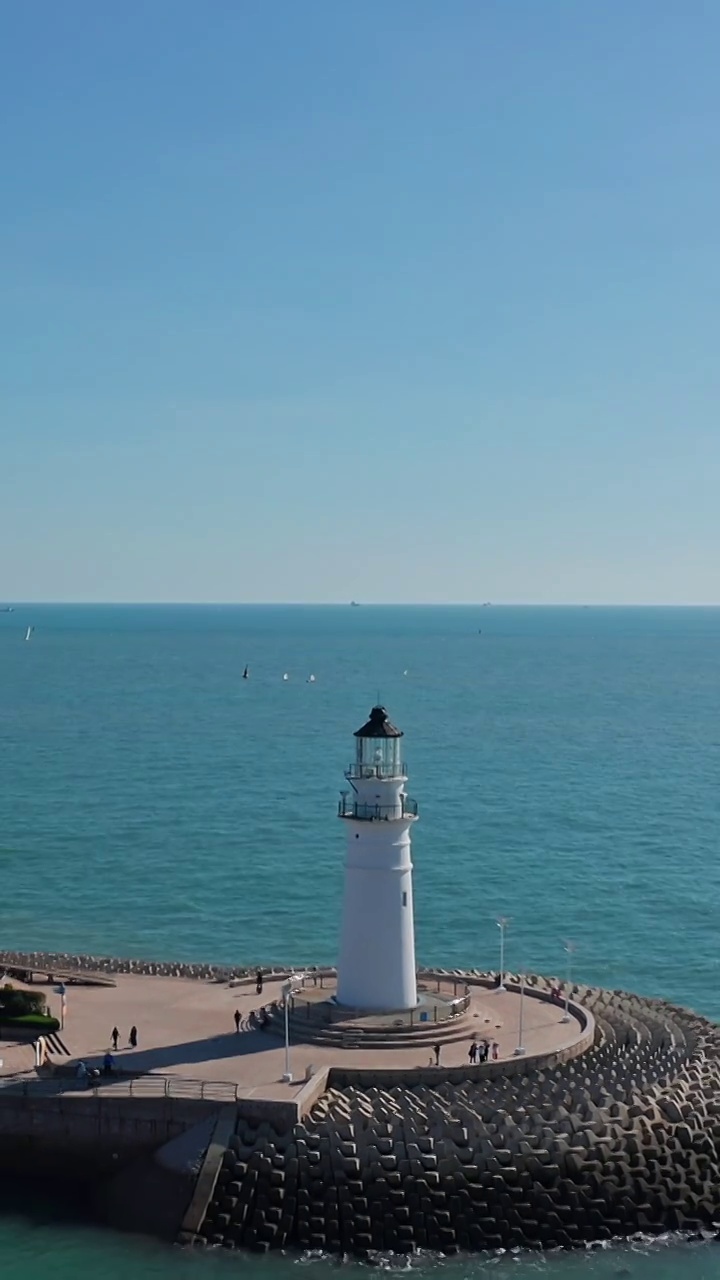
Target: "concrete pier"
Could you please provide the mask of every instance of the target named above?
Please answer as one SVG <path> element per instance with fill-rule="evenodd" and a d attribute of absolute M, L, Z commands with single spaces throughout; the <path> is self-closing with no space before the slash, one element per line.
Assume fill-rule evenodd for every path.
<path fill-rule="evenodd" d="M 377 1027 L 363 1044 L 295 1036 L 291 1049 L 295 1080 L 283 1084 L 284 1045 L 272 1030 L 260 1031 L 251 1013 L 278 998 L 284 974 L 268 975 L 260 998 L 247 980 L 201 966 L 197 977 L 127 974 L 117 964 L 114 987 L 70 987 L 62 1051 L 40 1075 L 25 1061 L 30 1045 L 2 1043 L 0 1083 L 0 1162 L 27 1158 L 36 1167 L 88 1169 L 119 1188 L 122 1170 L 149 1158 L 176 1180 L 156 1215 L 175 1213 L 177 1236 L 188 1243 L 260 1250 L 293 1246 L 365 1255 L 377 1251 L 566 1247 L 643 1232 L 710 1229 L 720 1212 L 720 1030 L 705 1019 L 661 1001 L 579 986 L 566 993 L 557 979 L 528 978 L 523 1010 L 523 1054 L 517 1054 L 520 984 L 508 975 L 506 994 L 493 991 L 491 974 L 421 974 L 418 981 L 456 983 L 469 991 L 461 1037 L 442 1042 L 441 1065 L 431 1067 L 427 1028 L 416 1028 L 416 1039 L 390 1020 L 377 1042 Z M 72 1070 L 77 1058 L 100 1063 L 115 1024 L 125 1039 L 132 1023 L 139 1031 L 139 1047 L 118 1052 L 119 1073 L 81 1090 Z M 468 1041 L 484 1037 L 499 1043 L 498 1059 L 479 1066 L 468 1063 Z M 130 1226 L 135 1212 L 127 1175 L 120 1202 Z M 145 1177 L 142 1194 L 145 1230 L 153 1180 Z M 572 1020 L 563 1023 L 565 995 Z"/>

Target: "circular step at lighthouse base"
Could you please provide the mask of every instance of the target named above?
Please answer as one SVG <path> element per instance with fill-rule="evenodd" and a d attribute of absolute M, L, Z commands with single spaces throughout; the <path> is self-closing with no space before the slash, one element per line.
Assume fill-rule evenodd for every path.
<path fill-rule="evenodd" d="M 321 988 L 305 988 L 293 996 L 288 1013 L 288 1028 L 292 1043 L 310 1043 L 351 1050 L 383 1050 L 420 1049 L 430 1054 L 436 1045 L 459 1041 L 486 1040 L 491 1044 L 503 1029 L 507 1032 L 508 1009 L 512 1005 L 510 1017 L 521 1022 L 520 997 L 505 997 L 499 1002 L 493 989 L 447 975 L 439 979 L 420 979 L 418 985 L 419 1004 L 412 1010 L 363 1011 L 340 1006 L 335 999 L 334 979 Z M 279 1035 L 285 1034 L 285 1012 L 283 1003 L 279 1002 L 270 1009 L 271 1019 L 269 1030 Z"/>

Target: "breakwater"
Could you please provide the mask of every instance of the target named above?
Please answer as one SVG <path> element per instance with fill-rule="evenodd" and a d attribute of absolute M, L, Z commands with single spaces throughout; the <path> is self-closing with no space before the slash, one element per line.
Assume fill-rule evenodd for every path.
<path fill-rule="evenodd" d="M 709 1228 L 720 1210 L 720 1029 L 685 1009 L 619 992 L 576 988 L 577 1000 L 594 1014 L 595 1032 L 592 1047 L 573 1061 L 513 1069 L 458 1079 L 421 1082 L 411 1073 L 333 1069 L 328 1073 L 327 1088 L 303 1122 L 288 1126 L 266 1119 L 254 1125 L 241 1115 L 222 1159 L 206 1214 L 194 1238 L 197 1243 L 264 1250 L 288 1246 L 365 1255 L 375 1250 L 409 1252 L 418 1247 L 438 1250 L 565 1247 L 643 1232 Z"/>
<path fill-rule="evenodd" d="M 375 1050 L 347 1055 L 341 1043 L 296 1095 L 280 1094 L 275 1073 L 242 1100 L 207 1089 L 206 1116 L 223 1116 L 197 1176 L 181 1175 L 193 1213 L 183 1215 L 180 1239 L 197 1244 L 263 1251 L 291 1246 L 364 1256 L 379 1251 L 565 1247 L 634 1234 L 712 1228 L 720 1213 L 720 1028 L 682 1007 L 617 991 L 575 986 L 566 996 L 580 1036 L 550 1052 L 472 1065 L 432 1066 L 409 1050 L 408 1065 L 379 1066 Z M 11 1162 L 24 1152 L 37 1170 L 48 1159 L 75 1160 L 80 1170 L 97 1146 L 116 1161 L 118 1132 L 149 1161 L 171 1134 L 161 1126 L 146 1130 L 150 1104 L 111 1087 L 113 1102 L 88 1112 L 89 1099 L 70 1095 L 57 1102 L 52 1127 L 31 1086 L 10 1084 L 0 1116 L 0 1143 Z M 2 952 L 0 963 L 50 972 L 137 974 L 151 978 L 179 977 L 244 986 L 256 970 L 210 965 L 180 965 L 65 954 Z M 558 979 L 526 977 L 526 993 L 557 1006 Z M 437 970 L 474 986 L 489 985 L 490 975 Z M 182 1132 L 194 1117 L 171 1107 L 163 1111 Z M 142 1197 L 144 1222 L 152 1219 L 152 1176 Z M 122 1212 L 135 1213 L 128 1192 L 133 1176 L 128 1170 Z M 141 1092 L 160 1076 L 143 1075 L 137 1083 Z M 55 1140 L 54 1125 L 64 1126 L 62 1146 Z M 20 1087 L 24 1101 L 20 1110 L 12 1093 Z"/>
<path fill-rule="evenodd" d="M 237 967 L 203 963 L 169 962 L 87 955 L 78 955 L 70 953 L 22 952 L 2 950 L 0 954 L 0 966 L 32 969 L 37 972 L 71 971 L 79 973 L 130 974 L 149 976 L 178 977 L 206 981 L 229 981 L 236 977 L 247 977 L 256 970 L 247 967 Z M 265 973 L 275 972 L 270 968 L 266 968 Z"/>
<path fill-rule="evenodd" d="M 134 958 L 124 958 L 57 952 L 0 950 L 0 967 L 20 968 L 40 973 L 62 971 L 70 971 L 79 973 L 126 974 L 145 976 L 171 977 L 202 981 L 230 982 L 236 979 L 253 980 L 259 967 L 266 978 L 283 977 L 294 971 L 330 975 L 335 973 L 333 966 L 319 966 L 314 964 L 270 965 L 259 963 L 243 966 L 196 962 L 162 961 Z M 439 969 L 418 969 L 419 976 L 440 974 L 461 979 L 469 974 L 474 977 L 487 976 L 485 970 Z"/>

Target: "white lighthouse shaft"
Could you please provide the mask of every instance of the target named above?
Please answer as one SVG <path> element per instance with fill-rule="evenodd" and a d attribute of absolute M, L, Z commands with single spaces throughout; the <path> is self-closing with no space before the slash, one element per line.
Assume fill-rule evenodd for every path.
<path fill-rule="evenodd" d="M 347 849 L 338 976 L 337 999 L 340 1004 L 371 1011 L 412 1009 L 417 1003 L 410 832 L 417 810 L 405 793 L 405 776 L 395 743 L 382 744 L 375 754 L 379 763 L 362 764 L 365 742 L 358 743 L 358 764 L 349 768 L 347 776 L 352 789 L 345 794 L 339 810 L 347 826 Z M 401 735 L 395 729 L 396 741 Z"/>

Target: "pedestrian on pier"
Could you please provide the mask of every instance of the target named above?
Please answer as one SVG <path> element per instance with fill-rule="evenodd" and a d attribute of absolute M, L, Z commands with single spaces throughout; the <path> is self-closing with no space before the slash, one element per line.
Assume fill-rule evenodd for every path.
<path fill-rule="evenodd" d="M 474 1039 L 469 1046 L 468 1057 L 470 1064 L 474 1064 L 477 1062 L 478 1046 Z"/>
<path fill-rule="evenodd" d="M 138 1035 L 136 1026 L 133 1025 L 130 1030 L 129 1037 L 129 1043 L 132 1048 L 136 1048 L 138 1043 Z"/>
<path fill-rule="evenodd" d="M 497 1062 L 499 1055 L 499 1046 L 497 1042 L 493 1042 L 492 1047 L 492 1060 Z"/>
<path fill-rule="evenodd" d="M 263 974 L 261 969 L 258 969 L 256 977 L 256 992 L 259 996 L 262 992 L 263 988 Z"/>
<path fill-rule="evenodd" d="M 438 1043 L 433 1046 L 433 1050 L 435 1055 L 435 1066 L 440 1066 L 440 1061 L 441 1045 Z"/>
<path fill-rule="evenodd" d="M 241 1017 L 238 1009 L 236 1007 L 234 1014 L 234 1018 L 236 1033 L 240 1033 Z"/>
<path fill-rule="evenodd" d="M 116 1025 L 111 1032 L 111 1038 L 113 1051 L 117 1052 L 120 1033 Z"/>

